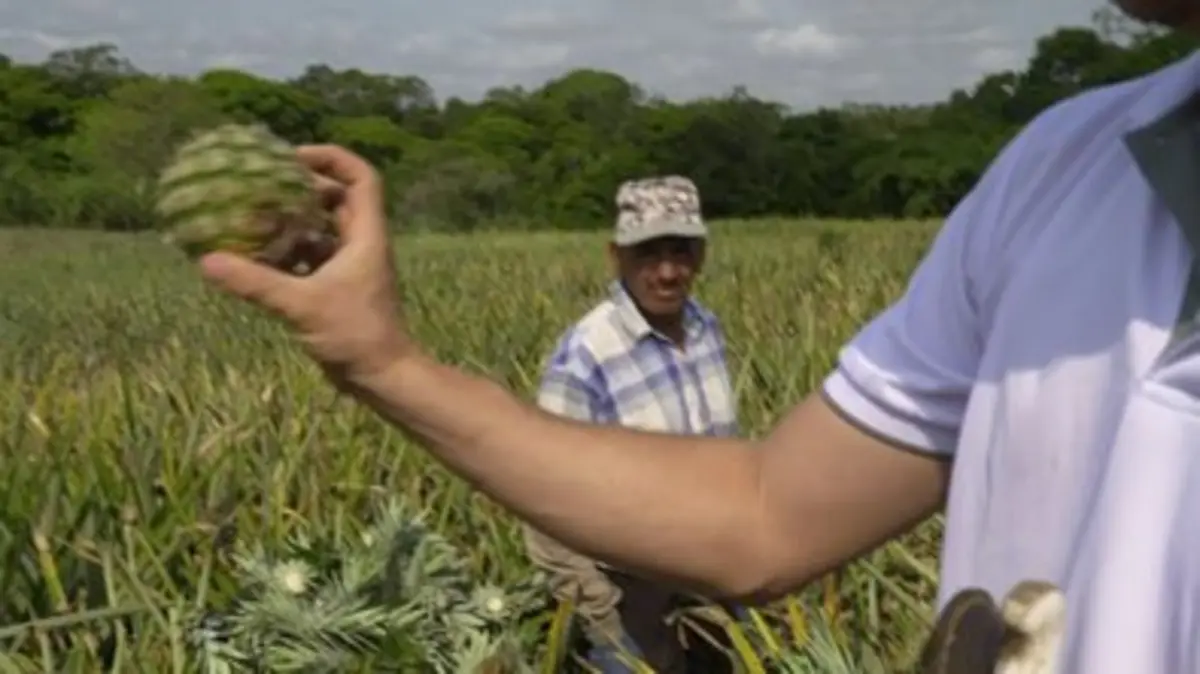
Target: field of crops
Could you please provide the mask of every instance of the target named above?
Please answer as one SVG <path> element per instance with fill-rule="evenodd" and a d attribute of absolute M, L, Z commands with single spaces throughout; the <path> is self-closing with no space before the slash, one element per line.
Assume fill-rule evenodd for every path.
<path fill-rule="evenodd" d="M 217 654 L 218 614 L 237 604 L 243 649 L 271 652 L 273 671 L 437 671 L 436 650 L 483 648 L 448 627 L 421 629 L 421 617 L 435 614 L 420 583 L 449 586 L 415 524 L 389 526 L 380 509 L 392 502 L 392 524 L 420 511 L 427 528 L 458 548 L 480 598 L 530 579 L 513 520 L 428 460 L 418 447 L 334 393 L 273 322 L 206 290 L 178 254 L 151 237 L 32 230 L 0 230 L 0 475 L 0 666 L 0 671 L 91 672 L 106 664 L 118 671 L 183 672 L 206 662 L 212 672 L 235 656 Z M 899 293 L 937 228 L 929 223 L 719 222 L 698 294 L 724 319 L 745 429 L 758 435 L 823 378 L 843 340 Z M 536 383 L 540 364 L 559 332 L 601 296 L 607 280 L 602 234 L 497 234 L 466 238 L 400 237 L 396 250 L 412 329 L 445 360 L 491 375 L 528 397 Z M 871 661 L 904 662 L 925 634 L 936 573 L 937 522 L 932 523 L 743 626 L 766 665 L 738 655 L 743 671 L 869 672 Z M 329 575 L 341 562 L 343 579 L 370 575 L 379 536 L 410 540 L 410 566 L 400 591 L 410 616 L 339 604 L 338 594 L 293 596 L 273 590 L 272 579 Z M 563 614 L 533 598 L 504 635 L 540 667 L 560 667 Z M 399 645 L 378 638 L 387 619 L 421 633 Z M 390 647 L 391 659 L 355 660 L 346 653 Z M 368 537 L 361 529 L 373 521 L 385 522 Z M 273 567 L 284 556 L 306 564 Z"/>

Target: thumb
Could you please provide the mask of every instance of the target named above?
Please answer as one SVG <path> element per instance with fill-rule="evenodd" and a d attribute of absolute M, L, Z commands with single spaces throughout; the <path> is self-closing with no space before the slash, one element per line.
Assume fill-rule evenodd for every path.
<path fill-rule="evenodd" d="M 277 313 L 289 316 L 296 303 L 296 296 L 299 290 L 296 286 L 297 279 L 277 270 L 235 254 L 218 252 L 206 255 L 200 259 L 199 263 L 202 276 L 213 285 L 225 292 Z"/>

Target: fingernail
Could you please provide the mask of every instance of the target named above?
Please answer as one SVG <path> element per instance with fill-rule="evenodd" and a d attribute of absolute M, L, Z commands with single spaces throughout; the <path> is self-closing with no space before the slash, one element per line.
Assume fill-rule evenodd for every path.
<path fill-rule="evenodd" d="M 226 253 L 216 252 L 204 255 L 199 259 L 198 263 L 201 273 L 205 276 L 211 278 L 217 278 L 223 276 L 230 266 L 230 256 Z"/>

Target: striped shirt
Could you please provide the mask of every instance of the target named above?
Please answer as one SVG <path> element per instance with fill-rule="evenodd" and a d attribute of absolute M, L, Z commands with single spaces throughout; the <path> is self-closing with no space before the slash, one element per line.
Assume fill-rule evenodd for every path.
<path fill-rule="evenodd" d="M 620 282 L 612 284 L 610 295 L 561 336 L 543 374 L 537 405 L 550 413 L 585 422 L 618 425 L 648 431 L 695 435 L 737 435 L 736 406 L 727 369 L 725 341 L 717 318 L 692 298 L 684 306 L 685 347 L 681 349 L 648 324 Z M 625 632 L 643 646 L 658 652 L 676 651 L 678 643 L 663 643 L 663 630 L 644 633 L 652 615 L 664 621 L 678 600 L 671 587 L 615 572 L 609 565 L 587 558 L 525 525 L 525 541 L 533 562 L 549 574 L 551 589 L 560 601 L 572 601 L 594 643 L 600 643 L 610 635 Z"/>
<path fill-rule="evenodd" d="M 538 397 L 539 407 L 558 415 L 592 423 L 615 424 L 647 431 L 696 435 L 729 436 L 738 434 L 737 410 L 727 366 L 725 340 L 717 317 L 690 297 L 684 308 L 685 343 L 682 350 L 649 325 L 619 281 L 613 283 L 609 296 L 561 337 L 544 373 Z"/>

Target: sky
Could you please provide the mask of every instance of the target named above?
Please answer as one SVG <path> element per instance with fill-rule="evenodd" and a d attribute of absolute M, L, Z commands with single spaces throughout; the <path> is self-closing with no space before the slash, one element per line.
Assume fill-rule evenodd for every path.
<path fill-rule="evenodd" d="M 142 70 L 188 74 L 229 65 L 272 77 L 294 76 L 311 62 L 423 77 L 442 99 L 452 94 L 474 100 L 492 86 L 536 86 L 575 67 L 594 67 L 618 72 L 651 92 L 675 99 L 724 94 L 740 83 L 754 95 L 803 109 L 844 103 L 916 103 L 942 100 L 956 87 L 970 86 L 984 73 L 1024 64 L 1036 39 L 1063 25 L 1088 25 L 1101 0 L 374 0 L 38 0 L 0 0 L 0 52 L 22 61 L 40 60 L 53 50 L 104 41 L 115 43 Z"/>

